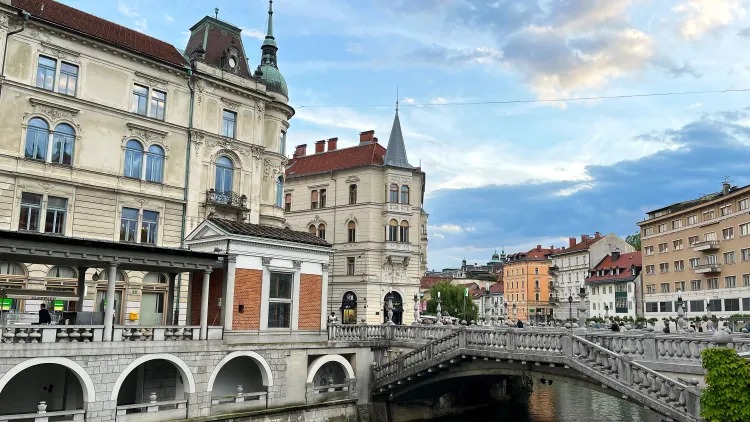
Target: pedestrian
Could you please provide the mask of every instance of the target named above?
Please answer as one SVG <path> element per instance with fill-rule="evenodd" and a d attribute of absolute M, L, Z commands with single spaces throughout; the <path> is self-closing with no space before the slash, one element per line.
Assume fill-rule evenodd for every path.
<path fill-rule="evenodd" d="M 39 315 L 39 324 L 43 324 L 47 325 L 51 323 L 51 317 L 47 309 L 46 310 L 46 305 L 42 303 L 40 306 Z"/>
<path fill-rule="evenodd" d="M 620 326 L 615 322 L 614 322 L 611 327 L 611 331 L 615 332 L 619 332 L 620 330 Z"/>
<path fill-rule="evenodd" d="M 523 328 L 524 326 L 523 322 L 520 320 L 518 320 L 516 324 L 516 327 L 519 328 Z"/>

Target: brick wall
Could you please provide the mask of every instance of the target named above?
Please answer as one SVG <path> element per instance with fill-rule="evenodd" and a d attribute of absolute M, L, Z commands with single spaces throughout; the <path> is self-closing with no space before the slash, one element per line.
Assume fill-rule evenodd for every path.
<path fill-rule="evenodd" d="M 260 330 L 260 313 L 262 286 L 262 271 L 236 268 L 235 273 L 235 283 L 234 302 L 232 330 Z M 243 314 L 239 312 L 240 304 L 244 306 Z"/>
<path fill-rule="evenodd" d="M 214 269 L 210 275 L 209 284 L 208 322 L 208 325 L 220 326 L 223 322 L 221 319 L 221 309 L 218 302 L 222 295 L 224 272 L 223 270 Z M 203 281 L 203 273 L 193 273 L 192 295 L 190 299 L 191 313 L 191 318 L 190 325 L 200 325 L 200 317 L 202 293 Z"/>
<path fill-rule="evenodd" d="M 322 276 L 318 275 L 301 274 L 300 279 L 300 295 L 298 330 L 317 330 L 321 329 L 321 318 L 322 280 Z"/>

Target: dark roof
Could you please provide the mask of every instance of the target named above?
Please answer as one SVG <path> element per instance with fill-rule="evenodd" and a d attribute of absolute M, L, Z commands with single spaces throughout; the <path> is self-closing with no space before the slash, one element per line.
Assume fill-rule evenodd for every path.
<path fill-rule="evenodd" d="M 554 255 L 564 254 L 576 252 L 588 249 L 592 245 L 605 237 L 606 236 L 593 236 L 595 237 L 590 237 L 579 242 L 574 245 L 575 246 L 565 248 L 565 247 L 561 248 L 561 249 L 554 253 Z"/>
<path fill-rule="evenodd" d="M 226 231 L 233 234 L 272 239 L 313 245 L 318 246 L 331 247 L 331 244 L 315 235 L 307 232 L 300 231 L 296 231 L 286 228 L 280 228 L 217 218 L 211 218 L 208 220 Z"/>
<path fill-rule="evenodd" d="M 723 197 L 733 195 L 749 187 L 750 185 L 740 187 L 734 186 L 730 186 L 726 195 L 723 190 L 721 191 L 703 195 L 699 198 L 680 202 L 646 212 L 647 216 L 662 211 L 668 211 L 667 214 L 675 213 L 687 209 L 720 199 Z M 651 218 L 638 224 L 646 224 Z M 665 216 L 663 215 L 657 217 L 653 217 L 653 219 Z"/>
<path fill-rule="evenodd" d="M 12 6 L 23 9 L 31 14 L 34 18 L 67 28 L 73 31 L 108 42 L 132 51 L 180 66 L 188 64 L 185 58 L 173 45 L 82 11 L 65 5 L 56 1 L 28 0 L 12 0 Z"/>
<path fill-rule="evenodd" d="M 429 289 L 433 287 L 433 286 L 441 281 L 448 281 L 452 278 L 450 277 L 439 277 L 427 276 L 423 276 L 420 280 L 420 288 L 425 289 Z"/>
<path fill-rule="evenodd" d="M 206 16 L 191 28 L 191 35 L 189 39 L 185 50 L 185 54 L 192 58 L 193 53 L 197 47 L 202 47 L 205 51 L 204 57 L 196 57 L 196 59 L 213 67 L 219 68 L 247 79 L 251 78 L 251 73 L 249 69 L 241 36 L 241 29 L 228 23 L 209 16 Z M 233 47 L 237 49 L 237 59 L 236 72 L 229 67 L 228 63 L 222 63 L 222 60 L 225 56 L 228 50 Z"/>
<path fill-rule="evenodd" d="M 620 254 L 619 258 L 613 261 L 612 255 L 608 254 L 590 271 L 590 275 L 584 281 L 588 283 L 596 283 L 622 281 L 628 281 L 634 279 L 636 276 L 628 272 L 634 266 L 639 269 L 642 267 L 642 257 L 641 252 L 633 252 L 629 253 Z M 620 268 L 620 274 L 611 275 L 607 274 L 600 276 L 596 275 L 598 270 L 610 270 L 608 269 Z"/>
<path fill-rule="evenodd" d="M 386 150 L 382 145 L 372 142 L 348 148 L 308 155 L 301 157 L 293 158 L 287 167 L 286 172 L 287 177 L 297 177 L 306 175 L 323 173 L 336 170 L 340 170 L 368 165 L 383 165 L 383 161 Z"/>
<path fill-rule="evenodd" d="M 398 111 L 396 112 L 390 136 L 386 154 L 384 160 L 385 165 L 389 166 L 410 169 L 415 168 L 409 164 L 399 118 Z"/>
<path fill-rule="evenodd" d="M 496 293 L 500 293 L 500 294 L 504 293 L 504 282 L 499 282 L 492 284 L 489 289 L 490 294 Z"/>

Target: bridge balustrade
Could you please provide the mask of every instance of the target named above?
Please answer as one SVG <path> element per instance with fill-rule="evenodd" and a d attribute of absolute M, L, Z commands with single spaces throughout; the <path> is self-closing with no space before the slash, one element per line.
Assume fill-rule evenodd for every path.
<path fill-rule="evenodd" d="M 14 324 L 3 327 L 2 344 L 51 343 L 103 342 L 104 325 L 40 325 Z M 127 326 L 114 326 L 112 334 L 112 341 L 118 342 L 123 341 L 199 341 L 199 326 L 151 326 L 129 325 Z M 220 341 L 223 337 L 223 327 L 217 326 L 208 327 L 208 340 L 216 339 Z"/>

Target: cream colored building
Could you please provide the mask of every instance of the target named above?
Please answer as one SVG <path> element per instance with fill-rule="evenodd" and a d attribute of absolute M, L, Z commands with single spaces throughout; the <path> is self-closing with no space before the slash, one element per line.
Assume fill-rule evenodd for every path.
<path fill-rule="evenodd" d="M 394 322 L 407 324 L 413 322 L 414 295 L 419 293 L 420 277 L 426 271 L 427 241 L 426 228 L 428 216 L 423 207 L 425 180 L 425 173 L 409 164 L 397 111 L 387 149 L 380 144 L 373 131 L 361 132 L 358 146 L 338 150 L 336 137 L 325 141 L 315 142 L 315 151 L 307 151 L 306 145 L 298 146 L 288 167 L 284 198 L 287 222 L 292 228 L 314 232 L 334 245 L 335 250 L 330 280 L 328 306 L 344 323 L 365 320 L 369 323 L 382 323 L 385 319 L 384 302 L 390 291 L 394 292 Z"/>
<path fill-rule="evenodd" d="M 285 157 L 285 137 L 294 111 L 289 105 L 286 83 L 278 70 L 270 9 L 267 35 L 262 46 L 262 61 L 254 73 L 249 68 L 239 28 L 209 16 L 191 27 L 191 36 L 184 55 L 172 45 L 58 3 L 29 0 L 0 1 L 0 101 L 0 230 L 23 230 L 54 235 L 180 248 L 183 238 L 209 215 L 281 227 L 284 221 L 281 203 Z M 164 324 L 172 319 L 163 313 L 170 285 L 179 290 L 179 320 L 184 323 L 188 282 L 177 275 L 120 271 L 117 278 L 116 320 L 121 323 Z M 99 311 L 103 306 L 106 273 L 97 268 L 52 267 L 4 261 L 0 258 L 0 287 L 17 286 L 86 292 L 79 311 Z M 19 312 L 38 310 L 38 301 L 8 304 Z"/>
<path fill-rule="evenodd" d="M 747 314 L 750 309 L 750 186 L 738 188 L 724 183 L 721 191 L 692 200 L 678 203 L 649 212 L 646 220 L 640 222 L 643 262 L 642 281 L 643 285 L 646 317 L 675 317 L 677 312 L 675 304 L 681 289 L 688 316 L 703 316 L 710 302 L 712 314 L 720 316 L 728 316 L 738 313 Z"/>

